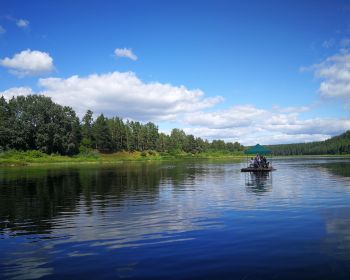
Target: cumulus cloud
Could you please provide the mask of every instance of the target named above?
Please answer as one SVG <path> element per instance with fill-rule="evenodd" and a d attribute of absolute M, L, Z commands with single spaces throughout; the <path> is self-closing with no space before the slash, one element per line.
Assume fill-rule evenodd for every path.
<path fill-rule="evenodd" d="M 235 106 L 227 110 L 223 110 L 214 112 L 198 112 L 190 113 L 185 116 L 184 120 L 187 124 L 199 126 L 206 126 L 210 128 L 220 129 L 242 127 L 249 126 L 252 124 L 252 120 L 262 118 L 266 115 L 267 111 L 258 109 L 251 105 Z"/>
<path fill-rule="evenodd" d="M 6 29 L 0 25 L 0 35 L 6 33 Z"/>
<path fill-rule="evenodd" d="M 350 119 L 321 118 L 317 118 L 302 120 L 299 113 L 305 111 L 307 107 L 300 107 L 299 109 L 295 107 L 288 107 L 284 109 L 280 107 L 275 107 L 270 110 L 261 109 L 251 105 L 240 105 L 234 106 L 226 110 L 219 110 L 215 112 L 203 112 L 191 114 L 187 114 L 184 119 L 186 124 L 192 126 L 186 128 L 185 131 L 202 137 L 208 139 L 225 139 L 228 141 L 238 141 L 244 144 L 250 144 L 261 143 L 265 144 L 288 143 L 323 140 L 343 132 L 350 129 Z"/>
<path fill-rule="evenodd" d="M 16 97 L 22 95 L 24 95 L 25 96 L 34 94 L 33 90 L 29 87 L 14 87 L 16 88 L 11 88 L 4 91 L 0 92 L 0 96 L 5 96 L 3 97 L 7 100 L 9 100 L 13 97 Z"/>
<path fill-rule="evenodd" d="M 29 27 L 29 21 L 24 19 L 18 19 L 17 21 L 16 19 L 16 24 L 19 28 L 23 28 L 24 29 Z"/>
<path fill-rule="evenodd" d="M 146 83 L 141 80 L 132 72 L 113 72 L 111 73 L 90 75 L 86 77 L 73 76 L 66 79 L 58 78 L 43 78 L 39 80 L 39 84 L 43 89 L 42 93 L 51 97 L 58 103 L 71 106 L 81 115 L 88 109 L 92 110 L 96 113 L 103 113 L 110 116 L 117 115 L 126 118 L 148 121 L 149 120 L 175 120 L 179 114 L 195 111 L 210 107 L 222 101 L 222 97 L 205 98 L 203 92 L 198 89 L 190 90 L 183 86 L 176 86 L 155 82 Z"/>
<path fill-rule="evenodd" d="M 313 71 L 316 77 L 322 80 L 320 84 L 319 91 L 320 95 L 324 97 L 339 98 L 346 98 L 350 103 L 350 54 L 346 50 L 342 50 L 341 52 L 335 55 L 329 57 L 322 62 L 318 64 L 313 65 L 308 68 L 304 68 L 304 69 Z"/>
<path fill-rule="evenodd" d="M 93 110 L 95 114 L 103 113 L 108 116 L 115 116 L 142 121 L 153 121 L 160 125 L 164 122 L 173 121 L 178 122 L 171 127 L 183 128 L 185 132 L 208 140 L 221 139 L 228 141 L 237 141 L 245 145 L 250 145 L 258 143 L 265 144 L 294 143 L 324 140 L 350 129 L 350 120 L 338 118 L 314 118 L 304 119 L 301 114 L 311 109 L 307 106 L 293 107 L 286 107 L 274 106 L 268 110 L 250 104 L 233 106 L 227 109 L 215 110 L 215 105 L 224 99 L 219 96 L 207 98 L 200 89 L 189 89 L 184 86 L 177 86 L 155 82 L 145 82 L 141 80 L 132 72 L 113 72 L 102 74 L 94 74 L 82 77 L 76 76 L 65 78 L 39 78 L 40 91 L 36 93 L 50 96 L 57 103 L 73 107 L 82 118 L 88 108 Z M 27 87 L 10 88 L 0 93 L 9 99 L 13 96 L 33 94 L 32 89 Z"/>
<path fill-rule="evenodd" d="M 16 54 L 11 58 L 7 57 L 0 60 L 0 65 L 9 69 L 9 72 L 15 75 L 20 77 L 27 76 L 33 76 L 47 73 L 51 72 L 54 68 L 53 64 L 53 60 L 48 53 L 39 51 L 27 49 L 21 52 Z"/>
<path fill-rule="evenodd" d="M 116 48 L 114 52 L 117 57 L 123 57 L 128 58 L 135 61 L 139 58 L 131 51 L 133 50 L 126 48 L 125 48 Z"/>
<path fill-rule="evenodd" d="M 259 129 L 254 130 L 252 127 L 243 127 L 238 130 L 236 129 L 219 129 L 192 127 L 190 128 L 188 127 L 183 130 L 187 133 L 195 135 L 198 137 L 201 137 L 208 140 L 219 139 L 232 142 L 239 142 L 245 145 L 254 145 L 258 143 L 266 145 L 273 144 L 301 143 L 307 142 L 318 141 L 322 141 L 329 138 L 333 136 L 332 134 L 311 134 L 307 133 L 303 134 L 293 134 L 289 133 L 277 132 L 272 133 L 268 131 Z"/>

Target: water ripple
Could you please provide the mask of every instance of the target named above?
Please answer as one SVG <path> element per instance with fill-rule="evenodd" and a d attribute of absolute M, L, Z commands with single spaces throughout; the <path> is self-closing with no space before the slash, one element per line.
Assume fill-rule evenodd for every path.
<path fill-rule="evenodd" d="M 241 278 L 264 279 L 280 278 L 287 279 L 303 279 L 328 277 L 341 279 L 344 271 L 350 272 L 350 163 L 348 159 L 311 158 L 307 159 L 278 159 L 273 162 L 278 171 L 268 174 L 244 174 L 239 171 L 245 163 L 229 163 L 185 162 L 173 164 L 134 164 L 102 167 L 41 169 L 8 169 L 0 171 L 0 278 L 13 279 L 85 278 L 95 272 L 103 278 L 110 279 L 125 277 L 133 278 L 166 279 L 192 278 L 225 279 Z"/>

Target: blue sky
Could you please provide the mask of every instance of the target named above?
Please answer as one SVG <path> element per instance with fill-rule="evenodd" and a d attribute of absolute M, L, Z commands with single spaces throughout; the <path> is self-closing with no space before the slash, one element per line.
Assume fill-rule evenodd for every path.
<path fill-rule="evenodd" d="M 155 121 L 163 132 L 167 132 L 174 127 L 183 128 L 186 132 L 209 139 L 217 138 L 249 144 L 259 142 L 264 144 L 301 142 L 325 139 L 349 129 L 350 79 L 350 57 L 348 50 L 350 43 L 350 3 L 346 1 L 49 1 L 0 1 L 0 92 L 8 98 L 12 95 L 25 94 L 45 94 L 52 97 L 56 102 L 73 107 L 81 116 L 88 107 L 95 112 L 143 121 Z"/>

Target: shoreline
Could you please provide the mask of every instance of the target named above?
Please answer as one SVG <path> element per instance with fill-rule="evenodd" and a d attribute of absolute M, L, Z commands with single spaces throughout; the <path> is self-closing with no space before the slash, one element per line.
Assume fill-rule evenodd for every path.
<path fill-rule="evenodd" d="M 155 152 L 120 152 L 109 154 L 97 154 L 71 156 L 53 155 L 49 155 L 36 151 L 18 152 L 20 151 L 12 151 L 12 152 L 0 154 L 0 167 L 23 167 L 32 166 L 55 165 L 94 165 L 117 164 L 132 162 L 157 162 L 191 160 L 242 160 L 246 158 L 246 155 L 234 154 L 222 154 L 214 152 L 194 154 L 188 154 L 184 153 L 180 154 L 162 154 Z"/>
<path fill-rule="evenodd" d="M 187 153 L 175 154 L 158 153 L 153 151 L 147 152 L 120 152 L 109 154 L 100 154 L 98 153 L 86 155 L 67 156 L 55 155 L 49 155 L 36 151 L 18 152 L 20 151 L 12 151 L 0 154 L 0 167 L 20 167 L 52 165 L 57 165 L 62 166 L 66 165 L 70 166 L 75 165 L 95 165 L 118 164 L 134 162 L 155 162 L 178 161 L 197 160 L 216 161 L 221 160 L 240 161 L 244 161 L 247 159 L 247 155 L 243 154 L 232 154 L 216 152 L 209 152 L 194 154 L 185 154 Z M 324 157 L 329 158 L 350 157 L 350 155 L 291 155 L 289 156 L 272 156 L 272 159 L 291 158 L 317 158 Z"/>

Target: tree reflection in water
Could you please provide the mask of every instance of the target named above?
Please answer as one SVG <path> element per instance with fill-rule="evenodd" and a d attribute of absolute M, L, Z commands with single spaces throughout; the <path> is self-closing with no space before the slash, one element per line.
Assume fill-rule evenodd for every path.
<path fill-rule="evenodd" d="M 193 167 L 189 164 L 175 164 L 167 165 L 154 163 L 142 164 L 130 164 L 103 167 L 90 166 L 59 168 L 36 168 L 4 169 L 0 171 L 0 235 L 5 229 L 10 234 L 20 235 L 25 234 L 50 234 L 53 226 L 53 218 L 60 216 L 74 216 L 80 206 L 84 206 L 91 215 L 96 211 L 102 213 L 110 209 L 116 209 L 128 203 L 140 202 L 151 203 L 157 200 L 159 195 L 159 187 L 161 183 L 168 183 L 175 188 L 182 188 L 193 185 L 194 178 L 204 171 L 200 166 Z"/>

